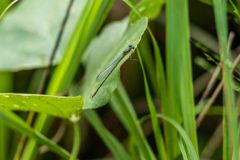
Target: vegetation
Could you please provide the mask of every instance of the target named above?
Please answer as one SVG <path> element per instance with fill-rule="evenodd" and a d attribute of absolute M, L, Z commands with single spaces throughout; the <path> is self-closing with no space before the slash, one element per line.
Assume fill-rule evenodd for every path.
<path fill-rule="evenodd" d="M 240 136 L 238 120 L 239 108 L 239 69 L 237 65 L 239 60 L 239 17 L 240 2 L 231 0 L 188 0 L 141 0 L 115 0 L 47 1 L 26 0 L 20 1 L 1 0 L 0 9 L 1 13 L 0 22 L 0 125 L 0 159 L 28 160 L 39 159 L 89 159 L 111 157 L 121 160 L 136 160 L 140 159 L 149 160 L 210 159 L 239 160 L 238 152 Z M 128 59 L 137 59 L 137 63 Z M 221 89 L 223 94 L 219 96 Z"/>

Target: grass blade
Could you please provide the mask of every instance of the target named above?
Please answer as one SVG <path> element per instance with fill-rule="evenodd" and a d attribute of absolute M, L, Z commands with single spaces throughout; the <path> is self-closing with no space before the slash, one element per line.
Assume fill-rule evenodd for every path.
<path fill-rule="evenodd" d="M 139 150 L 139 151 L 144 158 L 145 159 L 149 159 L 153 160 L 156 159 L 151 149 L 144 136 L 140 126 L 138 122 L 136 114 L 133 109 L 133 107 L 129 98 L 127 95 L 126 91 L 124 89 L 123 85 L 120 83 L 118 87 L 112 96 L 111 101 L 110 99 L 110 104 L 112 108 L 116 113 L 119 118 L 125 127 L 131 135 L 131 136 L 134 140 L 135 144 L 136 143 Z"/>
<path fill-rule="evenodd" d="M 188 160 L 186 152 L 184 146 L 180 137 L 179 135 L 178 138 L 179 147 L 182 153 L 183 157 L 184 160 Z"/>
<path fill-rule="evenodd" d="M 167 19 L 167 35 L 166 39 L 167 47 L 166 51 L 167 67 L 167 76 L 168 102 L 168 107 L 165 111 L 164 114 L 169 117 L 173 118 L 179 123 L 183 123 L 184 128 L 188 134 L 190 138 L 197 153 L 198 153 L 197 137 L 196 132 L 195 122 L 194 105 L 192 83 L 191 58 L 189 42 L 189 33 L 188 12 L 187 0 L 182 0 L 178 1 L 170 0 L 166 1 Z M 176 130 L 169 125 L 166 126 L 167 139 L 167 143 L 170 155 L 170 160 L 175 158 L 181 153 L 178 147 L 177 138 L 177 134 Z"/>
<path fill-rule="evenodd" d="M 238 160 L 239 158 L 238 152 L 237 131 L 237 121 L 235 113 L 235 109 L 234 107 L 235 105 L 234 94 L 232 89 L 233 87 L 232 79 L 230 71 L 228 50 L 227 49 L 227 15 L 226 10 L 227 2 L 224 0 L 213 0 L 214 8 L 214 12 L 216 24 L 217 32 L 219 43 L 221 47 L 220 51 L 222 55 L 223 69 L 223 83 L 224 81 L 223 89 L 225 98 L 227 118 L 228 119 L 224 120 L 226 122 L 224 126 L 228 125 L 226 129 L 226 127 L 223 128 L 226 130 L 227 128 L 229 132 L 229 136 L 225 134 L 227 132 L 225 130 L 224 132 L 224 137 L 226 141 L 230 140 L 230 142 L 226 142 L 224 146 L 223 147 L 225 154 L 231 147 L 233 150 L 233 158 L 234 160 Z M 230 147 L 226 144 L 230 143 Z M 228 156 L 224 158 L 229 158 Z"/>
<path fill-rule="evenodd" d="M 140 53 L 138 49 L 137 50 L 137 51 L 139 59 L 142 69 L 144 79 L 145 89 L 147 100 L 149 107 L 151 117 L 153 128 L 155 139 L 156 144 L 157 146 L 159 159 L 167 159 L 167 157 L 165 153 L 165 148 L 163 139 L 162 134 L 159 127 L 157 118 L 156 113 L 156 112 L 151 96 L 150 91 L 149 89 L 147 80 L 144 67 L 142 61 Z"/>
<path fill-rule="evenodd" d="M 0 122 L 0 149 L 1 147 L 0 154 L 0 159 L 4 160 L 9 158 L 8 154 L 9 145 L 9 141 L 11 137 L 10 130 L 7 126 L 5 126 L 3 122 Z M 0 72 L 0 93 L 12 92 L 13 80 L 13 73 L 7 72 Z"/>
<path fill-rule="evenodd" d="M 119 142 L 117 140 L 104 126 L 101 122 L 101 121 L 96 112 L 97 111 L 91 110 L 87 110 L 83 112 L 85 116 L 86 116 L 88 120 L 94 128 L 98 134 L 104 142 L 116 159 L 121 160 L 128 160 L 131 158 L 129 158 L 127 153 L 123 148 Z"/>
<path fill-rule="evenodd" d="M 161 114 L 157 114 L 157 117 L 160 118 L 161 118 L 170 123 L 177 131 L 181 136 L 183 140 L 184 141 L 190 157 L 189 159 L 194 160 L 198 160 L 198 157 L 195 150 L 193 145 L 189 137 L 184 129 L 173 119 Z M 150 119 L 150 115 L 146 115 L 146 116 L 141 117 L 141 119 L 139 120 L 141 123 L 147 120 L 148 119 Z M 178 137 L 179 139 L 179 134 Z"/>
<path fill-rule="evenodd" d="M 7 125 L 28 136 L 32 138 L 33 138 L 40 143 L 48 146 L 48 148 L 57 154 L 66 159 L 68 159 L 70 158 L 70 154 L 64 149 L 59 146 L 50 140 L 40 133 L 34 129 L 33 129 L 28 125 L 19 117 L 13 113 L 8 111 L 4 111 L 0 112 L 0 121 L 4 122 Z"/>
<path fill-rule="evenodd" d="M 51 81 L 47 90 L 47 94 L 54 95 L 66 89 L 70 84 L 76 72 L 78 67 L 80 64 L 83 53 L 93 36 L 95 35 L 102 24 L 114 0 L 90 0 L 92 1 L 87 1 L 87 5 L 85 7 L 85 11 L 79 18 L 79 20 L 75 28 L 69 41 L 68 46 L 64 54 L 63 60 L 59 66 L 58 66 L 54 72 L 53 77 Z M 36 120 L 34 127 L 36 129 L 43 134 L 47 133 L 53 121 L 53 117 L 45 115 L 46 114 L 41 114 Z M 22 158 L 25 160 L 34 160 L 38 153 L 38 149 L 37 142 L 31 139 L 27 142 Z M 91 12 L 91 8 L 93 11 L 95 12 Z"/>

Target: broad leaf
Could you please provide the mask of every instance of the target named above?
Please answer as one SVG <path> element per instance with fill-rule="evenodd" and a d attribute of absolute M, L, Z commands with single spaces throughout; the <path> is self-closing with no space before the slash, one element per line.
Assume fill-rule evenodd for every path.
<path fill-rule="evenodd" d="M 18 71 L 24 69 L 31 69 L 41 67 L 45 67 L 49 64 L 50 55 L 57 38 L 63 18 L 65 14 L 69 1 L 60 1 L 54 0 L 50 1 L 44 0 L 40 1 L 36 0 L 25 0 L 20 2 L 4 15 L 3 19 L 0 22 L 0 51 L 0 71 Z M 65 28 L 63 34 L 57 53 L 54 60 L 54 64 L 59 63 L 61 59 L 70 35 L 75 24 L 78 18 L 84 7 L 86 0 L 79 1 L 75 1 L 71 9 L 70 15 Z"/>
<path fill-rule="evenodd" d="M 6 93 L 4 94 L 0 94 L 0 110 L 5 110 L 26 111 L 33 111 L 42 113 L 46 113 L 55 116 L 65 118 L 69 118 L 72 114 L 81 112 L 82 106 L 83 106 L 83 102 L 81 96 L 73 97 L 50 96 L 40 95 L 20 94 L 10 94 Z"/>
<path fill-rule="evenodd" d="M 84 79 L 84 83 L 81 85 L 79 89 L 74 89 L 72 93 L 74 95 L 82 95 L 84 103 L 83 109 L 91 109 L 99 107 L 104 105 L 108 103 L 113 92 L 117 87 L 119 82 L 120 76 L 119 68 L 130 56 L 133 52 L 133 50 L 123 58 L 99 90 L 95 97 L 93 99 L 92 96 L 93 94 L 102 82 L 96 82 L 97 75 L 113 62 L 118 56 L 122 54 L 124 50 L 128 49 L 128 45 L 132 45 L 136 48 L 147 26 L 147 18 L 145 17 L 132 24 L 133 25 L 128 25 L 129 21 L 127 18 L 119 22 L 113 23 L 109 25 L 102 31 L 101 35 L 95 38 L 92 42 L 87 50 L 86 57 L 84 57 L 84 63 L 86 67 L 85 76 L 86 74 L 86 79 Z"/>
<path fill-rule="evenodd" d="M 144 16 L 148 17 L 149 21 L 153 20 L 157 17 L 161 10 L 163 5 L 165 2 L 165 0 L 143 0 L 141 1 L 135 6 L 138 11 L 141 15 L 142 17 Z M 134 22 L 140 18 L 134 11 L 131 11 L 130 18 L 132 23 L 133 22 Z"/>

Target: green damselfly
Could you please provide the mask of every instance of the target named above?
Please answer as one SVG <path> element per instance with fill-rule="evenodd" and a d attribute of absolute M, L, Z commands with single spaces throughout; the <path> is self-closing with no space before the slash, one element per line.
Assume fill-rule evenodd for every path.
<path fill-rule="evenodd" d="M 131 50 L 135 48 L 133 45 L 129 45 L 129 48 L 127 50 L 123 51 L 123 53 L 119 56 L 107 67 L 97 76 L 96 81 L 98 82 L 102 81 L 102 82 L 92 96 L 92 98 L 95 96 L 103 84 L 111 74 L 116 67 L 119 63 Z"/>

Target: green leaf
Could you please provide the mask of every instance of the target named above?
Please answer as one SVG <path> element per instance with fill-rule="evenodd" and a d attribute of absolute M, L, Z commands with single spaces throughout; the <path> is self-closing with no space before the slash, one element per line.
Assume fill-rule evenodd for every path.
<path fill-rule="evenodd" d="M 227 115 L 226 108 L 227 107 L 223 108 L 223 160 L 226 160 L 231 159 L 232 150 L 231 152 L 230 148 L 231 144 L 230 143 L 230 131 L 228 126 Z"/>
<path fill-rule="evenodd" d="M 173 119 L 168 117 L 161 114 L 157 114 L 158 117 L 162 118 L 167 121 L 172 125 L 174 126 L 179 133 L 183 139 L 185 143 L 188 150 L 189 156 L 191 160 L 197 160 L 199 159 L 197 155 L 197 152 L 194 147 L 186 131 Z"/>
<path fill-rule="evenodd" d="M 72 81 L 74 76 L 76 73 L 85 52 L 92 39 L 95 35 L 103 23 L 106 17 L 108 12 L 112 6 L 113 0 L 92 0 L 87 2 L 81 15 L 80 15 L 77 23 L 68 42 L 64 55 L 62 62 L 56 68 L 53 75 L 47 90 L 47 94 L 54 95 L 60 92 L 65 91 Z"/>
<path fill-rule="evenodd" d="M 0 114 L 0 121 L 9 126 L 10 127 L 12 127 L 18 131 L 36 140 L 40 143 L 44 145 L 48 146 L 48 148 L 57 154 L 66 159 L 68 159 L 70 158 L 70 154 L 64 149 L 55 143 L 50 140 L 46 137 L 34 129 L 33 129 L 27 124 L 19 117 L 15 114 L 11 112 L 7 111 L 1 111 Z"/>
<path fill-rule="evenodd" d="M 1 0 L 0 9 L 0 17 L 1 15 L 8 5 L 8 3 L 9 5 L 11 1 L 9 0 Z"/>
<path fill-rule="evenodd" d="M 166 52 L 166 62 L 167 80 L 168 102 L 169 100 L 168 106 L 165 106 L 164 113 L 167 116 L 175 119 L 179 123 L 183 123 L 184 128 L 187 133 L 188 134 L 198 155 L 198 149 L 196 129 L 195 123 L 194 102 L 192 82 L 192 75 L 191 56 L 189 40 L 190 38 L 189 32 L 188 7 L 188 0 L 170 0 L 166 1 L 167 19 L 167 29 L 166 39 L 167 43 Z M 177 142 L 177 133 L 175 129 L 168 124 L 167 124 L 165 128 L 167 146 L 168 146 L 170 159 L 175 159 L 180 153 Z"/>
<path fill-rule="evenodd" d="M 133 52 L 132 51 L 123 58 L 99 90 L 95 97 L 93 99 L 92 96 L 93 94 L 102 82 L 96 82 L 96 78 L 98 74 L 102 71 L 116 59 L 123 51 L 127 49 L 130 44 L 136 47 L 140 40 L 147 26 L 147 19 L 146 17 L 139 20 L 135 23 L 128 26 L 128 19 L 125 19 L 119 22 L 116 22 L 112 24 L 107 26 L 98 37 L 93 40 L 85 55 L 88 57 L 84 57 L 84 63 L 86 67 L 85 73 L 87 76 L 84 83 L 80 88 L 73 91 L 73 95 L 82 95 L 84 103 L 83 109 L 93 109 L 104 105 L 108 103 L 113 92 L 117 88 L 119 81 L 120 77 L 119 72 L 120 74 L 119 68 L 130 56 Z"/>
<path fill-rule="evenodd" d="M 10 144 L 9 142 L 12 135 L 11 134 L 10 129 L 6 126 L 5 126 L 3 122 L 0 122 L 0 149 L 1 147 L 0 154 L 0 159 L 3 160 L 8 159 L 10 158 L 8 149 L 9 149 Z M 13 87 L 13 73 L 5 72 L 0 72 L 0 92 L 4 93 L 5 92 L 11 92 Z"/>
<path fill-rule="evenodd" d="M 83 14 L 80 15 L 77 23 L 66 48 L 62 62 L 58 65 L 54 71 L 52 78 L 47 89 L 46 94 L 53 95 L 61 92 L 66 90 L 72 82 L 73 78 L 76 73 L 82 59 L 84 53 L 91 40 L 95 35 L 103 23 L 112 5 L 113 0 L 87 0 L 84 9 Z M 46 134 L 50 127 L 53 121 L 53 117 L 45 114 L 41 114 L 36 120 L 35 123 L 34 128 L 40 132 Z M 30 139 L 27 143 L 24 151 L 22 156 L 24 160 L 31 160 L 37 157 L 38 151 L 38 143 L 34 140 Z"/>
<path fill-rule="evenodd" d="M 152 90 L 154 94 L 155 95 L 157 96 L 159 91 L 157 87 L 156 72 L 154 60 L 154 58 L 151 53 L 152 53 L 152 49 L 151 42 L 149 38 L 149 33 L 147 32 L 145 32 L 138 47 L 138 48 L 140 51 L 140 53 L 148 53 L 146 54 L 142 54 L 143 63 L 146 68 L 147 79 L 148 77 L 149 79 L 149 85 L 150 85 Z"/>
<path fill-rule="evenodd" d="M 146 159 L 155 160 L 156 158 L 147 141 L 144 135 L 140 125 L 138 122 L 138 119 L 133 106 L 130 99 L 127 94 L 127 93 L 124 88 L 122 83 L 120 83 L 113 95 L 110 102 L 110 105 L 120 120 L 121 121 L 136 145 L 138 150 L 140 159 Z"/>
<path fill-rule="evenodd" d="M 137 51 L 143 74 L 144 79 L 144 83 L 146 95 L 147 100 L 151 117 L 152 123 L 154 134 L 155 139 L 158 152 L 159 158 L 160 159 L 165 160 L 167 159 L 166 152 L 165 148 L 162 134 L 160 128 L 158 124 L 157 115 L 155 107 L 153 103 L 149 88 L 148 83 L 146 76 L 145 70 L 142 62 L 142 58 L 141 58 L 139 50 L 137 48 Z"/>
<path fill-rule="evenodd" d="M 153 20 L 157 17 L 161 10 L 163 5 L 165 2 L 165 0 L 143 0 L 139 2 L 135 7 L 141 15 L 143 18 L 144 16 L 148 17 L 149 21 Z M 130 17 L 131 21 L 131 22 L 135 22 L 136 21 L 140 18 L 134 11 L 131 11 Z"/>
<path fill-rule="evenodd" d="M 198 160 L 198 158 L 196 152 L 192 143 L 187 133 L 186 132 L 174 119 L 161 114 L 157 114 L 157 117 L 160 118 L 161 118 L 168 122 L 176 129 L 179 134 L 178 136 L 177 134 L 177 140 L 179 140 L 179 136 L 180 134 L 182 138 L 185 143 L 187 150 L 189 154 L 190 160 Z M 142 123 L 148 119 L 150 119 L 150 115 L 146 115 L 142 117 L 141 117 L 139 121 Z M 179 142 L 178 143 L 179 145 Z"/>
<path fill-rule="evenodd" d="M 152 102 L 150 93 L 147 80 L 146 77 L 145 72 L 141 58 L 139 51 L 137 50 L 140 63 L 143 71 L 145 87 L 146 94 L 149 107 L 151 115 L 151 117 L 153 125 L 154 134 L 158 152 L 159 159 L 167 159 L 165 148 L 160 129 L 157 123 L 156 112 Z M 161 75 L 162 80 L 163 80 L 161 84 L 165 84 L 165 77 L 163 69 L 161 63 L 162 65 L 161 60 L 160 53 L 159 49 L 155 40 L 155 38 L 152 34 L 150 29 L 148 27 L 148 30 L 150 34 L 154 44 L 154 52 L 156 60 L 156 65 L 158 65 L 156 70 L 157 72 L 157 80 L 159 80 L 159 75 Z M 130 1 L 126 0 L 123 1 L 126 3 L 127 3 L 138 17 L 142 17 L 141 13 L 139 13 L 135 7 L 134 7 Z M 162 91 L 166 91 L 163 89 L 162 89 Z M 162 98 L 165 96 L 162 95 L 160 96 L 163 96 Z M 164 92 L 161 92 L 161 93 L 162 94 Z M 141 151 L 138 152 L 142 153 Z M 148 69 L 150 67 L 149 65 Z M 135 137 L 135 135 L 132 136 Z M 159 69 L 160 67 L 160 71 Z"/>
<path fill-rule="evenodd" d="M 0 59 L 0 70 L 5 71 L 17 71 L 25 69 L 29 69 L 41 67 L 46 67 L 49 62 L 51 52 L 56 41 L 57 35 L 60 29 L 61 24 L 68 5 L 68 1 L 59 1 L 55 0 L 51 1 L 43 0 L 44 1 L 30 0 L 25 0 L 18 3 L 15 7 L 6 13 L 1 21 L 0 28 L 0 42 L 1 46 Z M 75 1 L 71 9 L 70 15 L 66 26 L 64 30 L 63 36 L 56 55 L 54 61 L 54 65 L 60 62 L 68 40 L 79 15 L 85 5 L 86 0 L 82 0 L 80 1 Z"/>
<path fill-rule="evenodd" d="M 127 153 L 124 149 L 120 142 L 107 130 L 101 121 L 100 117 L 97 114 L 95 110 L 87 110 L 83 112 L 85 116 L 86 116 L 88 120 L 101 138 L 111 152 L 117 160 L 128 160 L 129 158 L 128 154 Z"/>
<path fill-rule="evenodd" d="M 176 128 L 178 132 L 179 132 L 183 139 L 185 143 L 188 150 L 190 159 L 193 160 L 197 160 L 199 159 L 192 143 L 188 135 L 184 129 L 173 119 L 163 115 L 159 114 L 157 116 L 161 118 L 162 118 L 167 121 Z"/>
<path fill-rule="evenodd" d="M 178 141 L 179 147 L 182 153 L 183 157 L 184 160 L 188 160 L 186 152 L 184 146 L 180 137 L 179 135 L 178 137 Z"/>
<path fill-rule="evenodd" d="M 152 101 L 145 72 L 145 70 L 141 59 L 142 59 L 138 50 L 137 51 L 140 63 L 142 68 L 144 79 L 145 88 L 147 100 L 149 107 L 151 118 L 153 126 L 154 134 L 158 152 L 159 159 L 167 159 L 166 152 L 162 136 L 160 129 L 158 125 L 156 115 L 156 111 Z M 157 89 L 158 90 L 160 91 L 162 106 L 166 106 L 166 94 L 165 81 L 165 77 L 163 68 L 162 61 L 160 54 L 160 51 L 154 36 L 153 35 L 149 27 L 148 26 L 148 30 L 153 42 L 155 59 L 156 59 L 156 71 L 158 87 Z M 141 17 L 142 17 L 141 13 L 138 12 L 136 8 L 132 5 L 130 1 L 126 0 L 124 0 L 132 9 L 136 15 L 136 16 Z M 159 87 L 161 84 L 161 88 L 159 88 Z M 159 95 L 158 92 L 157 95 Z"/>
<path fill-rule="evenodd" d="M 237 160 L 239 156 L 238 151 L 239 145 L 237 139 L 237 133 L 238 121 L 235 112 L 235 97 L 234 93 L 232 89 L 233 85 L 229 62 L 230 62 L 230 52 L 228 51 L 227 44 L 227 36 L 228 32 L 227 21 L 227 15 L 226 10 L 227 2 L 223 0 L 213 0 L 214 8 L 214 13 L 219 44 L 220 48 L 220 53 L 222 54 L 223 78 L 223 82 L 224 102 L 226 105 L 226 110 L 227 116 L 224 116 L 224 124 L 226 121 L 226 128 L 224 125 L 224 130 L 229 129 L 228 130 L 229 134 L 229 136 L 225 131 L 223 136 L 225 140 L 230 142 L 224 143 L 223 149 L 224 155 L 224 160 L 229 158 L 230 157 L 225 158 L 225 153 L 227 152 L 231 153 L 233 157 L 230 159 Z M 230 144 L 230 146 L 229 146 L 224 144 Z"/>
<path fill-rule="evenodd" d="M 0 94 L 0 110 L 5 110 L 26 111 L 33 111 L 41 113 L 46 113 L 51 115 L 60 117 L 65 118 L 69 118 L 72 114 L 80 112 L 82 108 L 83 104 L 83 102 L 81 96 L 73 97 L 50 96 L 40 95 L 20 94 L 10 94 L 6 93 L 4 94 Z"/>

